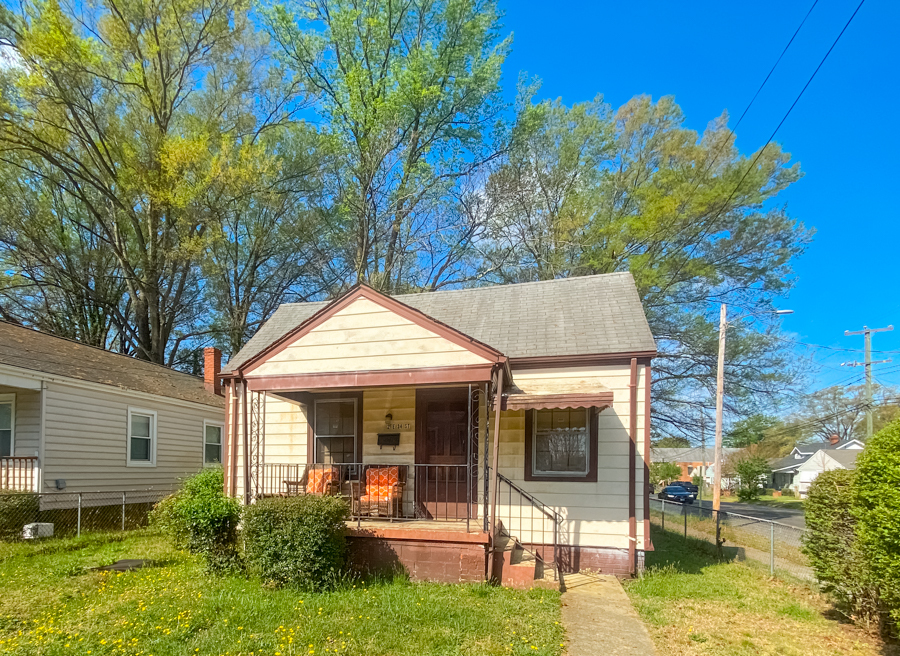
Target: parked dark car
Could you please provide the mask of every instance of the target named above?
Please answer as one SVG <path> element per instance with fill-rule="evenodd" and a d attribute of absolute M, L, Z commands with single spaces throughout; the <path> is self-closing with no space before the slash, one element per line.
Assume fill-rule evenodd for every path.
<path fill-rule="evenodd" d="M 698 496 L 699 490 L 698 486 L 693 484 L 692 482 L 680 481 L 677 481 L 670 484 L 672 485 L 682 487 L 690 493 L 695 500 Z"/>
<path fill-rule="evenodd" d="M 684 487 L 672 485 L 669 485 L 659 492 L 657 496 L 660 499 L 682 503 L 693 504 L 694 500 L 690 492 L 687 491 Z"/>

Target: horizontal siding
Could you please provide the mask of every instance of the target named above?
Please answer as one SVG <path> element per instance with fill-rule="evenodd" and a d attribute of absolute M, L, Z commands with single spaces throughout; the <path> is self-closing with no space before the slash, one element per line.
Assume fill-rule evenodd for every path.
<path fill-rule="evenodd" d="M 525 481 L 524 441 L 525 411 L 504 412 L 501 416 L 499 469 L 502 474 L 564 517 L 563 533 L 560 537 L 561 542 L 568 545 L 628 548 L 629 494 L 627 488 L 629 471 L 630 373 L 628 366 L 606 366 L 556 369 L 513 371 L 513 380 L 524 383 L 529 380 L 599 378 L 604 386 L 613 392 L 613 405 L 600 413 L 598 419 L 598 481 L 594 483 L 557 481 L 551 482 Z M 526 511 L 521 520 L 518 503 L 513 495 L 513 506 L 509 507 L 502 494 L 499 501 L 498 517 L 512 521 L 511 532 L 524 541 L 541 540 L 540 529 L 548 525 Z M 643 441 L 645 385 L 645 367 L 638 366 L 637 438 L 636 484 L 637 490 L 643 490 Z M 643 540 L 643 498 L 637 500 L 637 536 L 639 546 Z M 489 426 L 493 431 L 494 417 L 492 412 Z"/>
<path fill-rule="evenodd" d="M 20 388 L 0 386 L 0 395 L 11 394 L 15 395 L 14 455 L 20 457 L 34 457 L 40 446 L 40 396 L 41 392 L 33 390 L 24 390 Z"/>
<path fill-rule="evenodd" d="M 482 364 L 487 360 L 419 325 L 394 313 L 367 299 L 359 299 L 251 371 L 249 377 L 258 376 L 422 368 Z"/>
<path fill-rule="evenodd" d="M 193 407 L 173 403 L 161 397 L 153 401 L 133 397 L 124 391 L 99 391 L 56 382 L 48 384 L 45 413 L 44 489 L 53 489 L 56 479 L 65 479 L 67 491 L 107 491 L 175 487 L 183 477 L 196 473 L 202 467 L 203 427 L 204 420 L 224 424 L 224 409 Z M 129 407 L 155 411 L 157 415 L 157 446 L 155 467 L 127 467 L 127 413 Z"/>

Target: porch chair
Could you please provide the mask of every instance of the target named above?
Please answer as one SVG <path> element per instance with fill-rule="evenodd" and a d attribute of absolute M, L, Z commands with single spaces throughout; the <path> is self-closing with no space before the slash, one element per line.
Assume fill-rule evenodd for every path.
<path fill-rule="evenodd" d="M 339 493 L 341 481 L 338 467 L 320 464 L 308 464 L 300 481 L 294 480 L 285 480 L 286 496 L 295 496 L 302 493 L 320 496 L 332 496 Z"/>
<path fill-rule="evenodd" d="M 397 517 L 401 516 L 403 493 L 407 478 L 407 465 L 366 465 L 364 469 L 363 477 L 365 481 L 365 488 L 361 491 L 359 486 L 361 481 L 351 481 L 354 514 L 361 515 L 389 517 Z"/>

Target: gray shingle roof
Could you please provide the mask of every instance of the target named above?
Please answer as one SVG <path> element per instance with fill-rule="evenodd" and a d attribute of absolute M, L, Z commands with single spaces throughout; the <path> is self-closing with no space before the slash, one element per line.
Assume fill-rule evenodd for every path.
<path fill-rule="evenodd" d="M 72 378 L 105 385 L 224 408 L 224 398 L 206 390 L 202 379 L 166 367 L 108 351 L 5 322 L 0 321 L 0 363 L 31 371 Z"/>
<path fill-rule="evenodd" d="M 546 281 L 400 295 L 395 299 L 497 350 L 510 358 L 622 353 L 657 350 L 630 272 L 614 273 Z M 228 363 L 223 371 L 231 372 L 330 303 L 326 302 L 283 304 L 260 329 Z"/>
<path fill-rule="evenodd" d="M 861 450 L 855 449 L 825 449 L 824 451 L 826 455 L 840 464 L 847 469 L 855 469 L 857 457 L 861 452 Z"/>

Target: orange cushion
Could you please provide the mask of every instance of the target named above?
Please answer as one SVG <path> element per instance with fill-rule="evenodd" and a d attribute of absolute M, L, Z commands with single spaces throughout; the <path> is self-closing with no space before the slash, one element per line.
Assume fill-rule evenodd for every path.
<path fill-rule="evenodd" d="M 399 466 L 393 466 L 389 467 L 371 467 L 366 470 L 366 485 L 367 489 L 374 485 L 384 487 L 390 487 L 399 483 Z"/>
<path fill-rule="evenodd" d="M 336 479 L 336 472 L 334 468 L 314 468 L 309 471 L 308 481 L 306 491 L 311 494 L 324 494 L 327 487 Z"/>

